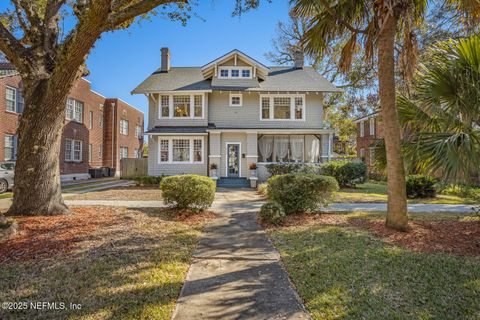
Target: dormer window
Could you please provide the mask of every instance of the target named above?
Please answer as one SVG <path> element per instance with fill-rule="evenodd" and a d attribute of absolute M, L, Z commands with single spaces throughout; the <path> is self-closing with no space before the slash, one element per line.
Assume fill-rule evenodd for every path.
<path fill-rule="evenodd" d="M 221 66 L 223 67 L 219 67 L 218 76 L 219 78 L 228 79 L 250 78 L 252 78 L 252 68 L 246 66 L 242 67 L 236 66 Z"/>

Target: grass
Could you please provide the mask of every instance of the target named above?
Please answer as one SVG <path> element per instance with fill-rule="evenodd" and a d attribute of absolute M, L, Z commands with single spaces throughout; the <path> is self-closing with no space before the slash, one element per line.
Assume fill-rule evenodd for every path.
<path fill-rule="evenodd" d="M 269 229 L 269 235 L 280 252 L 285 266 L 291 278 L 313 319 L 478 319 L 480 315 L 480 258 L 437 253 L 431 254 L 414 252 L 399 246 L 389 244 L 373 236 L 366 231 L 346 226 L 311 225 Z M 369 213 L 353 213 L 351 217 L 368 217 Z M 435 216 L 425 214 L 412 215 L 419 219 Z"/>
<path fill-rule="evenodd" d="M 387 202 L 387 186 L 386 182 L 378 181 L 370 181 L 359 185 L 355 188 L 342 188 L 336 194 L 334 202 L 343 202 L 350 203 L 357 202 L 364 203 Z M 407 201 L 411 203 L 440 204 L 475 204 L 476 202 L 470 199 L 452 195 L 448 195 L 438 194 L 436 198 L 420 199 L 411 199 Z"/>
<path fill-rule="evenodd" d="M 98 228 L 91 234 L 75 241 L 75 250 L 43 259 L 11 261 L 0 263 L 0 301 L 34 301 L 63 302 L 68 306 L 72 303 L 81 305 L 81 309 L 39 311 L 27 310 L 12 311 L 0 310 L 0 319 L 86 319 L 90 320 L 105 319 L 170 319 L 177 298 L 190 264 L 192 254 L 201 233 L 202 222 L 188 223 L 176 220 L 169 214 L 159 209 L 118 209 L 118 222 L 110 223 Z M 60 229 L 48 231 L 59 240 L 70 231 Z"/>
<path fill-rule="evenodd" d="M 159 187 L 139 187 L 133 186 L 131 187 L 117 187 L 110 189 L 88 192 L 80 194 L 67 196 L 65 198 L 69 200 L 125 200 L 148 201 L 162 201 L 162 193 Z"/>

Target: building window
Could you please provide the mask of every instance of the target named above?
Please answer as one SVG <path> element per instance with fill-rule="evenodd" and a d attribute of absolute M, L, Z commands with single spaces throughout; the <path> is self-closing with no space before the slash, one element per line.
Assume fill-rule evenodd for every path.
<path fill-rule="evenodd" d="M 364 137 L 365 136 L 364 125 L 364 121 L 361 121 L 359 125 L 360 125 L 360 137 Z"/>
<path fill-rule="evenodd" d="M 92 162 L 93 146 L 92 144 L 89 144 L 88 149 L 88 161 L 91 162 Z"/>
<path fill-rule="evenodd" d="M 9 111 L 14 112 L 16 111 L 17 97 L 17 93 L 16 89 L 10 87 L 6 87 L 6 110 Z"/>
<path fill-rule="evenodd" d="M 295 100 L 295 119 L 303 119 L 303 99 L 300 97 L 296 97 Z"/>
<path fill-rule="evenodd" d="M 172 157 L 174 162 L 190 162 L 190 140 L 186 139 L 175 139 L 173 140 L 172 141 Z"/>
<path fill-rule="evenodd" d="M 120 121 L 120 134 L 127 135 L 128 135 L 128 120 L 122 119 Z"/>
<path fill-rule="evenodd" d="M 160 162 L 169 162 L 169 140 L 161 140 L 160 143 Z"/>
<path fill-rule="evenodd" d="M 93 129 L 93 111 L 90 111 L 89 114 L 89 128 L 90 130 Z"/>
<path fill-rule="evenodd" d="M 266 97 L 264 97 L 261 99 L 262 115 L 262 119 L 269 119 L 270 117 L 270 98 Z"/>
<path fill-rule="evenodd" d="M 230 106 L 233 107 L 238 107 L 242 106 L 243 102 L 242 99 L 242 94 L 230 94 Z"/>
<path fill-rule="evenodd" d="M 71 120 L 82 123 L 83 118 L 83 112 L 84 106 L 83 102 L 78 101 L 74 99 L 68 98 L 67 101 L 66 118 L 67 120 Z"/>
<path fill-rule="evenodd" d="M 138 126 L 135 127 L 135 138 L 140 139 L 142 138 L 142 130 L 141 126 L 136 125 Z"/>
<path fill-rule="evenodd" d="M 259 138 L 257 142 L 258 150 L 258 161 L 260 162 L 273 163 L 277 162 L 310 163 L 320 163 L 321 145 L 321 141 L 317 136 L 313 135 L 259 135 Z"/>
<path fill-rule="evenodd" d="M 373 136 L 375 135 L 375 117 L 374 119 L 373 117 L 369 119 L 369 127 L 370 135 Z"/>
<path fill-rule="evenodd" d="M 250 71 L 249 69 L 245 69 L 243 70 L 242 71 L 242 77 L 245 78 L 250 78 Z"/>
<path fill-rule="evenodd" d="M 203 140 L 201 139 L 195 139 L 194 142 L 194 148 L 193 152 L 194 156 L 194 162 L 202 162 L 202 158 Z"/>
<path fill-rule="evenodd" d="M 139 157 L 140 159 L 139 151 L 140 150 L 135 148 L 134 151 L 134 157 L 138 159 Z"/>
<path fill-rule="evenodd" d="M 177 96 L 173 96 L 174 117 L 190 117 L 190 96 L 186 95 Z"/>
<path fill-rule="evenodd" d="M 227 78 L 229 75 L 229 73 L 227 69 L 221 69 L 220 72 L 220 77 Z"/>
<path fill-rule="evenodd" d="M 102 128 L 103 128 L 103 116 L 102 114 L 99 118 L 99 127 Z"/>
<path fill-rule="evenodd" d="M 236 77 L 235 78 L 240 76 L 240 70 L 236 69 L 232 69 L 231 72 L 231 76 L 232 78 Z"/>
<path fill-rule="evenodd" d="M 368 150 L 370 151 L 369 163 L 372 167 L 374 165 L 375 161 L 375 149 L 376 148 L 372 147 Z"/>
<path fill-rule="evenodd" d="M 194 117 L 199 118 L 203 117 L 203 96 L 201 95 L 195 95 L 194 98 Z"/>
<path fill-rule="evenodd" d="M 65 160 L 68 161 L 81 161 L 82 159 L 82 141 L 79 140 L 65 139 Z"/>
<path fill-rule="evenodd" d="M 161 117 L 167 118 L 169 117 L 170 101 L 170 97 L 166 95 L 162 95 L 161 98 Z"/>
<path fill-rule="evenodd" d="M 365 158 L 365 150 L 366 149 L 362 148 L 360 150 L 360 158 L 363 159 Z"/>
<path fill-rule="evenodd" d="M 273 107 L 274 105 L 274 119 L 290 119 L 291 117 L 290 111 L 291 107 L 290 105 L 291 103 L 291 99 L 287 97 L 275 97 Z"/>
<path fill-rule="evenodd" d="M 100 145 L 98 151 L 98 155 L 99 159 L 103 158 L 103 145 Z"/>
<path fill-rule="evenodd" d="M 128 147 L 120 147 L 120 159 L 128 158 Z"/>
<path fill-rule="evenodd" d="M 16 159 L 15 144 L 16 140 L 14 135 L 6 134 L 5 133 L 4 140 L 4 155 L 5 161 L 14 160 Z"/>

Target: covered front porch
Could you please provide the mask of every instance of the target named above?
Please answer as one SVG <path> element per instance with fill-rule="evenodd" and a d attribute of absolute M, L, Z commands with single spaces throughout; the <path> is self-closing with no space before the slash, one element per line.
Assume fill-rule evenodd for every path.
<path fill-rule="evenodd" d="M 334 130 L 328 129 L 297 129 L 293 130 L 277 129 L 260 129 L 256 130 L 246 129 L 218 129 L 209 131 L 209 163 L 211 168 L 213 163 L 217 169 L 210 171 L 210 176 L 215 176 L 221 178 L 250 178 L 253 174 L 249 168 L 252 163 L 257 164 L 256 176 L 262 181 L 266 180 L 269 176 L 265 166 L 270 163 L 320 163 L 330 160 L 332 156 L 332 142 Z"/>

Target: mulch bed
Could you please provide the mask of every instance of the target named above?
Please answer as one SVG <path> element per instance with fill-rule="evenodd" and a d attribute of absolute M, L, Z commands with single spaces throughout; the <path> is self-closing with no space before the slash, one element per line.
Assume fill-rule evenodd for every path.
<path fill-rule="evenodd" d="M 116 224 L 120 222 L 114 208 L 98 207 L 77 207 L 72 209 L 73 214 L 69 215 L 49 216 L 32 216 L 28 217 L 18 216 L 12 217 L 17 221 L 19 232 L 9 239 L 1 243 L 0 248 L 0 264 L 6 261 L 19 260 L 29 260 L 50 257 L 73 250 L 77 242 L 92 234 L 94 231 L 103 226 Z"/>
<path fill-rule="evenodd" d="M 386 228 L 384 220 L 351 219 L 349 224 L 367 230 L 374 235 L 381 238 L 386 242 L 402 246 L 417 252 L 438 253 L 438 252 L 458 254 L 459 255 L 480 255 L 480 222 L 476 221 L 434 221 L 436 222 L 420 221 L 410 222 L 411 231 L 407 232 L 399 232 Z"/>
<path fill-rule="evenodd" d="M 214 212 L 206 210 L 194 213 L 190 211 L 182 211 L 178 212 L 172 211 L 172 213 L 174 216 L 174 221 L 176 221 L 184 223 L 188 225 L 192 225 L 203 224 L 214 219 L 217 216 Z"/>

